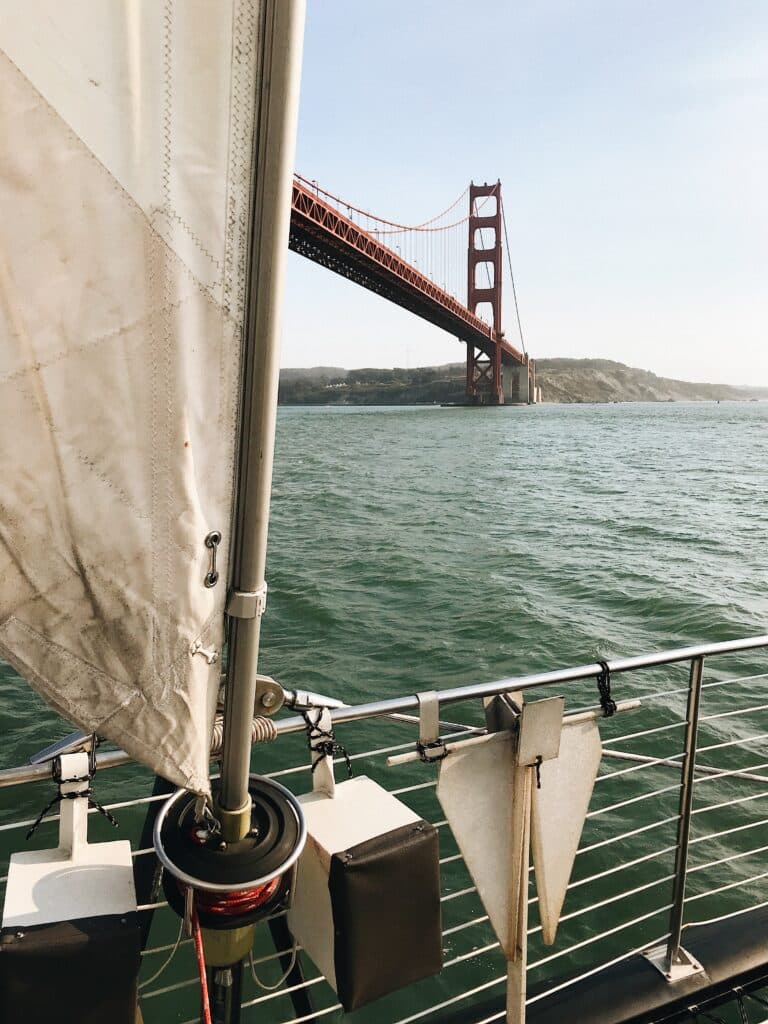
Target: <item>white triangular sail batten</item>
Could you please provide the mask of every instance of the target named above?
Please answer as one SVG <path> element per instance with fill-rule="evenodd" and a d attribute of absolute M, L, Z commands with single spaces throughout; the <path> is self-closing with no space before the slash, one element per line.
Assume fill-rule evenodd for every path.
<path fill-rule="evenodd" d="M 540 785 L 532 790 L 531 851 L 534 868 L 543 941 L 547 946 L 554 943 L 567 891 L 602 757 L 602 745 L 597 720 L 582 720 L 577 717 L 574 722 L 564 718 L 558 758 L 542 762 L 539 771 Z"/>
<path fill-rule="evenodd" d="M 514 927 L 519 893 L 513 878 L 519 882 L 520 873 L 528 867 L 522 863 L 522 850 L 516 848 L 513 830 L 515 787 L 515 736 L 510 732 L 499 732 L 467 745 L 457 744 L 451 753 L 439 766 L 437 796 L 503 950 L 508 957 L 512 955 L 516 937 Z"/>
<path fill-rule="evenodd" d="M 0 652 L 67 720 L 111 739 L 159 774 L 199 792 L 208 792 L 208 750 L 219 682 L 227 558 L 231 529 L 257 66 L 259 4 L 254 0 L 102 0 L 28 0 L 22 16 L 14 0 L 0 2 Z M 221 531 L 217 587 L 204 586 L 212 555 L 204 540 L 210 531 Z"/>
<path fill-rule="evenodd" d="M 560 722 L 543 720 L 562 710 L 562 700 L 557 699 L 525 705 L 519 733 L 506 730 L 455 744 L 439 767 L 437 796 L 508 961 L 520 958 L 521 899 L 528 896 L 529 838 L 544 942 L 553 944 L 602 756 L 599 728 L 594 717 L 578 715 L 564 717 Z M 527 730 L 525 712 L 539 712 Z M 535 750 L 546 751 L 540 762 Z M 537 718 L 545 729 L 537 728 Z"/>

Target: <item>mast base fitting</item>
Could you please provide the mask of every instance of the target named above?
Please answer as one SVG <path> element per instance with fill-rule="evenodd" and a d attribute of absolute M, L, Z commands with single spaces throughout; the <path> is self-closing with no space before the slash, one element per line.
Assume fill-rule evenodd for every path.
<path fill-rule="evenodd" d="M 249 829 L 240 840 L 227 843 L 222 832 L 212 828 L 208 819 L 195 821 L 196 794 L 180 789 L 163 805 L 154 824 L 154 842 L 157 855 L 164 868 L 163 889 L 170 905 L 181 917 L 185 917 L 187 889 L 192 889 L 195 909 L 202 929 L 214 931 L 229 931 L 242 929 L 289 905 L 293 891 L 294 867 L 306 842 L 306 828 L 300 804 L 291 792 L 273 780 L 251 774 L 248 781 L 251 803 Z"/>
<path fill-rule="evenodd" d="M 255 924 L 242 926 L 225 931 L 202 928 L 202 937 L 205 962 L 208 967 L 228 967 L 243 960 L 253 948 Z"/>
<path fill-rule="evenodd" d="M 230 810 L 220 807 L 216 802 L 215 807 L 216 816 L 221 824 L 221 835 L 226 842 L 236 842 L 244 838 L 251 829 L 253 803 L 249 793 L 247 800 L 240 809 Z"/>

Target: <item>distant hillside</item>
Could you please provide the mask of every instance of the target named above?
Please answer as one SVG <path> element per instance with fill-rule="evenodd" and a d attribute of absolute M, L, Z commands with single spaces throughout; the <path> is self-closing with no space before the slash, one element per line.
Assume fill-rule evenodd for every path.
<path fill-rule="evenodd" d="M 597 359 L 555 359 L 540 359 L 536 362 L 537 382 L 541 386 L 545 401 L 570 403 L 577 402 L 731 400 L 746 400 L 752 397 L 761 397 L 758 391 L 727 385 L 689 382 L 659 377 L 652 372 L 630 367 L 614 361 Z M 768 396 L 768 389 L 762 391 Z"/>
<path fill-rule="evenodd" d="M 332 377 L 342 379 L 348 372 L 344 368 L 336 367 L 317 366 L 310 368 L 290 368 L 282 369 L 280 375 L 281 382 L 293 382 L 297 380 L 303 380 L 318 381 Z"/>
<path fill-rule="evenodd" d="M 445 402 L 462 402 L 464 392 L 464 363 L 452 363 L 441 366 L 410 369 L 369 368 L 350 370 L 334 367 L 287 369 L 281 371 L 279 401 L 283 404 L 327 404 L 372 405 L 427 404 Z M 542 387 L 543 402 L 568 403 L 595 403 L 653 401 L 683 401 L 746 400 L 768 397 L 768 388 L 754 388 L 681 381 L 659 377 L 651 372 L 608 360 L 552 358 L 536 360 L 537 383 Z"/>

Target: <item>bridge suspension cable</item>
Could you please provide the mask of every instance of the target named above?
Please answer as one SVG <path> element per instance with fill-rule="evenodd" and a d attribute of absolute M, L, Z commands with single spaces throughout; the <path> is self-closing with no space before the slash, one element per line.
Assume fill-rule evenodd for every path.
<path fill-rule="evenodd" d="M 509 273 L 510 277 L 518 330 L 522 350 L 524 354 L 527 354 L 520 313 L 514 275 L 512 265 L 507 226 L 504 206 L 502 198 L 501 205 L 501 209 L 505 248 Z"/>
<path fill-rule="evenodd" d="M 393 233 L 398 233 L 402 231 L 423 231 L 430 230 L 430 226 L 456 208 L 461 201 L 467 196 L 468 188 L 464 189 L 462 193 L 443 211 L 428 220 L 416 225 L 408 225 L 388 220 L 356 206 L 339 196 L 332 193 L 318 185 L 317 181 L 311 181 L 296 172 L 294 177 L 317 193 L 339 204 L 351 213 L 355 213 L 377 223 L 396 229 Z M 466 222 L 469 217 L 465 217 L 453 224 L 431 229 L 439 231 Z M 386 232 L 370 231 L 377 234 Z"/>
<path fill-rule="evenodd" d="M 450 296 L 463 304 L 467 303 L 468 289 L 467 270 L 468 222 L 471 215 L 482 215 L 482 210 L 492 197 L 486 196 L 474 198 L 471 212 L 467 202 L 469 187 L 439 213 L 417 224 L 406 224 L 382 217 L 356 205 L 296 172 L 295 178 L 299 185 L 333 208 L 346 219 L 426 277 Z M 500 202 L 507 267 L 511 283 L 517 325 L 522 351 L 526 349 L 511 258 L 504 205 Z M 492 288 L 489 264 L 485 262 L 484 267 L 488 289 Z M 487 246 L 484 229 L 478 228 L 481 246 Z M 488 313 L 478 309 L 477 316 L 490 324 Z M 463 202 L 466 213 L 459 217 L 457 210 Z"/>

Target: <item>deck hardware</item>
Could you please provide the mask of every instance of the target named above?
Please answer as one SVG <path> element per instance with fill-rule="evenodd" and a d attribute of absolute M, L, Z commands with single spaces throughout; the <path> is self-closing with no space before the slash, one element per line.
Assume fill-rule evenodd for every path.
<path fill-rule="evenodd" d="M 645 951 L 643 955 L 664 977 L 669 984 L 674 984 L 692 976 L 703 972 L 704 968 L 700 962 L 684 949 L 680 948 L 676 960 L 669 966 L 667 958 L 667 948 L 666 943 Z"/>
<path fill-rule="evenodd" d="M 333 757 L 340 754 L 345 760 L 349 779 L 353 773 L 350 757 L 345 747 L 336 742 L 330 713 L 327 708 L 305 709 L 302 714 L 306 724 L 308 745 L 311 753 L 311 771 L 313 778 L 313 787 L 316 792 L 322 792 L 332 798 L 335 790 L 335 783 L 333 771 Z"/>
<path fill-rule="evenodd" d="M 445 759 L 448 753 L 445 743 L 439 736 L 439 701 L 436 691 L 429 691 L 417 695 L 419 706 L 419 738 L 417 742 L 417 749 L 420 760 L 426 764 L 437 763 Z"/>
<path fill-rule="evenodd" d="M 218 583 L 219 575 L 216 566 L 217 549 L 220 544 L 222 539 L 222 535 L 220 531 L 212 531 L 205 537 L 205 546 L 211 551 L 210 566 L 209 570 L 204 579 L 204 584 L 206 588 L 212 588 Z"/>
<path fill-rule="evenodd" d="M 234 618 L 245 619 L 252 619 L 262 616 L 266 609 L 268 583 L 264 582 L 256 591 L 244 591 L 234 590 L 230 593 L 226 609 L 227 615 Z"/>
<path fill-rule="evenodd" d="M 53 798 L 45 805 L 26 834 L 26 839 L 30 840 L 47 814 L 54 806 L 65 801 L 81 799 L 87 800 L 87 807 L 96 810 L 109 821 L 114 828 L 118 827 L 118 822 L 110 812 L 94 797 L 91 782 L 96 770 L 94 754 L 97 738 L 91 736 L 91 750 L 81 750 L 75 753 L 62 754 L 53 760 L 51 773 L 53 780 L 57 785 L 57 791 Z"/>
<path fill-rule="evenodd" d="M 672 982 L 681 978 L 681 969 L 688 974 L 696 973 L 696 962 L 681 946 L 684 913 L 688 855 L 693 804 L 696 761 L 698 724 L 701 698 L 704 659 L 700 656 L 691 658 L 686 715 L 685 756 L 681 765 L 681 780 L 675 865 L 675 875 L 672 900 L 673 908 L 670 917 L 670 929 L 662 973 Z"/>
<path fill-rule="evenodd" d="M 199 654 L 203 656 L 209 665 L 215 664 L 218 659 L 218 652 L 212 648 L 204 648 L 200 639 L 194 641 L 190 648 L 190 652 L 192 656 Z"/>
<path fill-rule="evenodd" d="M 98 739 L 91 734 L 79 730 L 71 733 L 62 739 L 37 752 L 29 758 L 29 762 L 32 766 L 54 761 L 63 754 L 72 753 L 90 749 L 95 757 L 95 748 L 98 744 Z"/>
<path fill-rule="evenodd" d="M 258 720 L 263 721 L 276 714 L 283 706 L 285 702 L 285 693 L 281 685 L 273 678 L 267 675 L 257 674 L 255 682 L 255 691 L 254 714 Z M 261 735 L 262 741 L 274 738 L 271 732 Z"/>
<path fill-rule="evenodd" d="M 607 718 L 612 716 L 616 711 L 616 703 L 611 694 L 611 677 L 610 668 L 608 662 L 603 660 L 598 662 L 600 666 L 601 670 L 597 678 L 597 684 L 600 697 L 600 703 L 603 710 L 603 716 Z"/>

